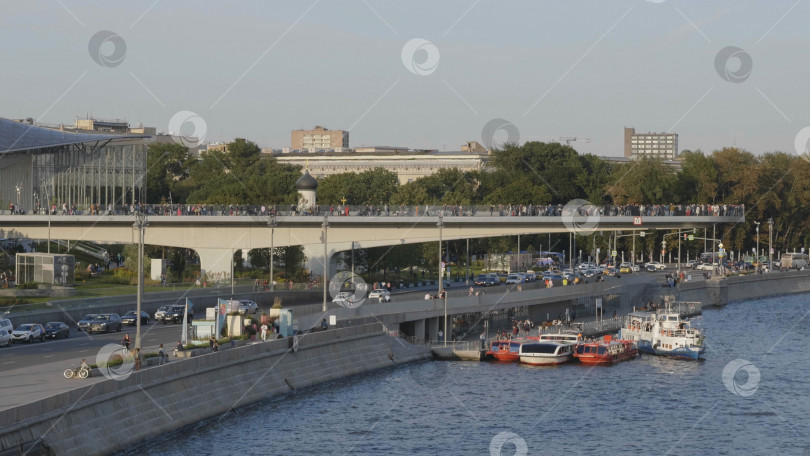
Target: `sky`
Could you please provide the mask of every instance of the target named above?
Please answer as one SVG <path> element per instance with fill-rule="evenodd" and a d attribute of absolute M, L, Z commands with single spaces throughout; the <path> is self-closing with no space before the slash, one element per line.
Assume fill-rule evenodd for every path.
<path fill-rule="evenodd" d="M 579 152 L 621 157 L 625 125 L 641 132 L 678 132 L 680 149 L 711 151 L 734 145 L 757 154 L 774 151 L 796 153 L 796 135 L 810 124 L 809 98 L 810 1 L 690 1 L 664 0 L 534 1 L 456 0 L 395 2 L 373 0 L 227 1 L 152 0 L 137 2 L 54 0 L 3 3 L 0 9 L 0 56 L 3 62 L 0 118 L 33 118 L 38 122 L 71 124 L 78 117 L 121 118 L 163 131 L 202 136 L 206 143 L 244 137 L 266 148 L 290 147 L 290 130 L 319 126 L 350 131 L 350 145 L 389 145 L 457 151 L 468 140 L 495 144 L 576 137 L 572 144 Z"/>

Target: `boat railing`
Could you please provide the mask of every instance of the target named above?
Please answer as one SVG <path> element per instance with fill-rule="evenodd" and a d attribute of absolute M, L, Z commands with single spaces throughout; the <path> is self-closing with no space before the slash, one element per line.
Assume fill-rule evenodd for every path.
<path fill-rule="evenodd" d="M 424 343 L 432 348 L 450 347 L 457 350 L 477 350 L 481 349 L 481 341 L 451 341 L 429 340 Z"/>

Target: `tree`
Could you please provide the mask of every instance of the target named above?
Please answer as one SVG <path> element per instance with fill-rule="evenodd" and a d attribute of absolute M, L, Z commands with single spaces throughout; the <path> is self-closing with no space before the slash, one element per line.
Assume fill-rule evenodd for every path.
<path fill-rule="evenodd" d="M 147 203 L 152 204 L 160 203 L 163 199 L 168 200 L 173 186 L 177 182 L 188 178 L 188 169 L 190 165 L 188 148 L 177 143 L 153 143 L 147 147 Z"/>

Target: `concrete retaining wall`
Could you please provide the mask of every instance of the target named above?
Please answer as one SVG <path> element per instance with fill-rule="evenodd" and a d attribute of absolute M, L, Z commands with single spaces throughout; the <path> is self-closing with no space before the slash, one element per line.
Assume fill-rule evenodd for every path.
<path fill-rule="evenodd" d="M 245 346 L 196 357 L 140 371 L 121 381 L 105 380 L 42 400 L 0 412 L 0 454 L 30 447 L 41 438 L 42 449 L 27 454 L 40 454 L 50 451 L 58 455 L 80 455 L 103 454 L 123 449 L 156 435 L 155 431 L 168 432 L 261 400 L 325 382 L 403 363 L 431 358 L 429 350 L 389 336 L 380 324 L 375 324 L 302 335 L 294 352 L 292 338 Z"/>
<path fill-rule="evenodd" d="M 783 272 L 732 277 L 724 279 L 713 279 L 705 281 L 685 282 L 679 285 L 679 299 L 689 301 L 698 301 L 703 302 L 704 306 L 717 305 L 724 305 L 735 302 L 784 295 L 810 292 L 810 270 L 800 271 Z"/>

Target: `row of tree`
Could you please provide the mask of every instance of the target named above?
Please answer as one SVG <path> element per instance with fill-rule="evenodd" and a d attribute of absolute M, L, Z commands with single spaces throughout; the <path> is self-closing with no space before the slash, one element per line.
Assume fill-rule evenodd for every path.
<path fill-rule="evenodd" d="M 528 142 L 522 145 L 507 145 L 491 154 L 485 171 L 465 171 L 446 169 L 405 184 L 400 184 L 396 173 L 384 169 L 331 175 L 320 180 L 317 198 L 322 207 L 346 201 L 350 205 L 414 205 L 565 204 L 574 199 L 583 199 L 596 204 L 746 204 L 746 219 L 744 223 L 718 227 L 718 235 L 728 250 L 747 251 L 755 244 L 755 220 L 762 223 L 760 246 L 768 246 L 767 219 L 772 218 L 774 247 L 783 251 L 795 249 L 808 244 L 810 221 L 810 162 L 801 157 L 778 152 L 757 155 L 735 148 L 727 148 L 708 154 L 686 151 L 680 155 L 681 169 L 675 170 L 660 160 L 644 159 L 628 163 L 608 162 L 594 155 L 581 155 L 569 146 L 557 143 Z M 199 159 L 190 157 L 186 148 L 175 144 L 152 144 L 148 153 L 148 203 L 169 202 L 195 204 L 294 204 L 298 198 L 294 183 L 301 174 L 301 167 L 281 164 L 250 141 L 239 139 L 227 145 L 227 152 L 209 151 Z M 567 234 L 552 237 L 551 243 L 546 236 L 526 236 L 522 244 L 560 251 L 569 245 Z M 478 255 L 504 248 L 516 248 L 516 239 L 480 239 L 472 244 Z M 608 233 L 595 233 L 593 237 L 577 236 L 577 245 L 607 249 Z M 661 235 L 637 240 L 637 251 L 658 251 Z M 392 261 L 398 256 L 408 256 L 419 250 L 399 247 L 385 250 Z M 696 253 L 704 249 L 703 243 L 695 241 L 688 247 Z M 678 249 L 674 237 L 668 237 L 668 250 Z M 425 251 L 422 260 L 433 262 L 436 256 Z M 413 261 L 401 259 L 397 268 Z"/>

